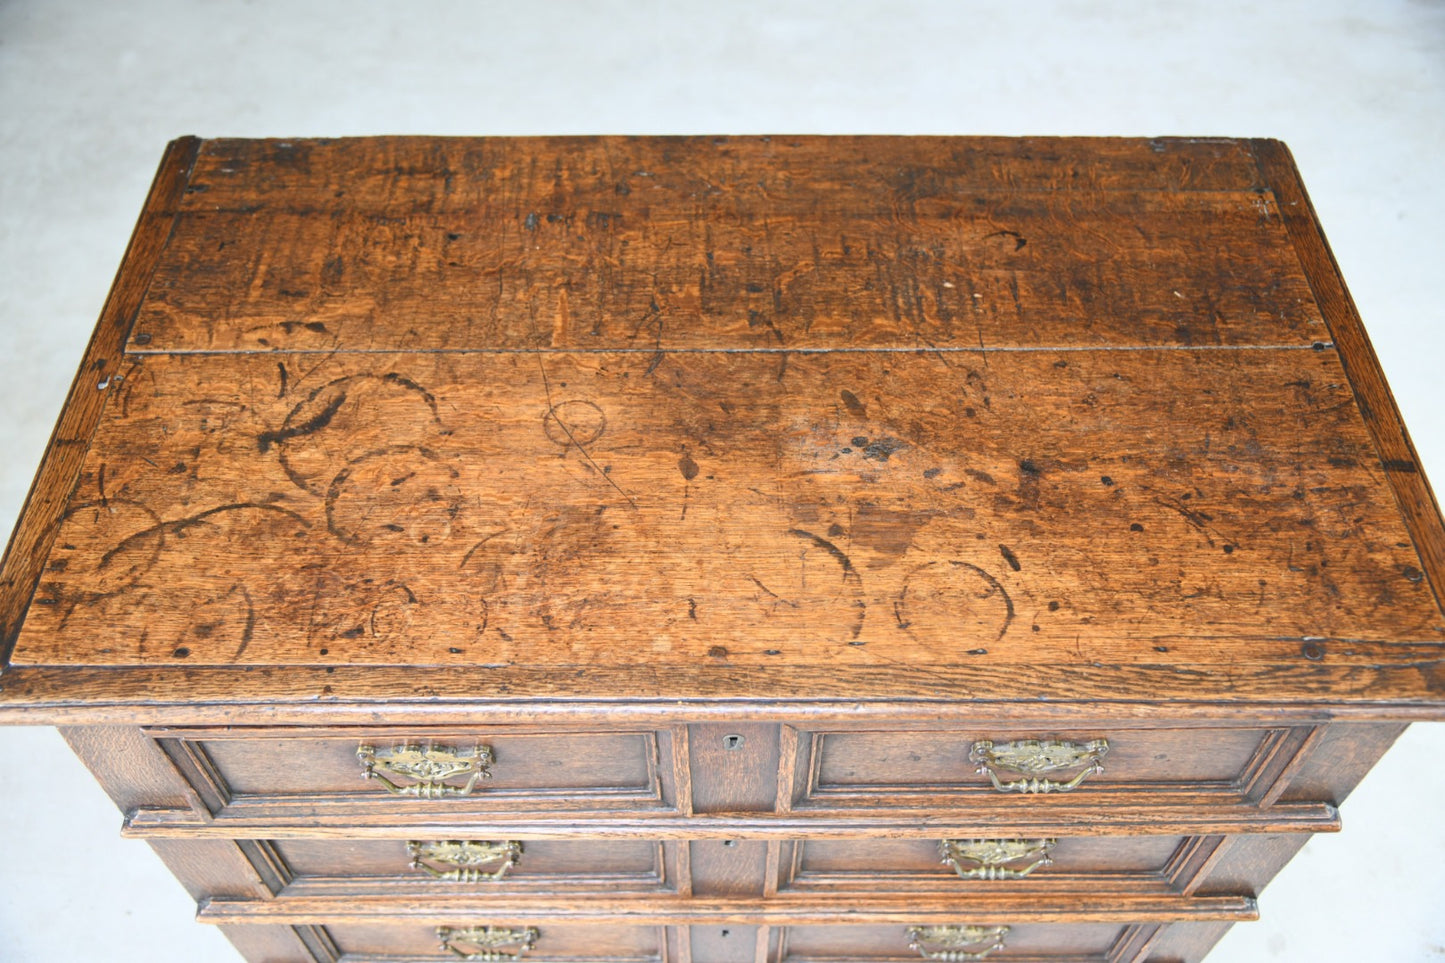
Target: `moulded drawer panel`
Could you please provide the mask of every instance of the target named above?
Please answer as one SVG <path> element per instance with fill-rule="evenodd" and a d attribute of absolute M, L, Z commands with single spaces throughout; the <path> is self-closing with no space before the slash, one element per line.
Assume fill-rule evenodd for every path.
<path fill-rule="evenodd" d="M 671 808 L 671 733 L 648 730 L 585 732 L 478 728 L 465 730 L 326 730 L 162 729 L 148 729 L 215 815 L 231 810 L 322 813 L 350 807 L 368 813 L 395 811 L 470 812 Z M 460 758 L 470 766 L 483 759 L 484 774 L 464 772 L 434 780 L 433 789 L 421 792 L 422 776 L 386 768 L 387 756 L 410 747 L 428 757 Z M 367 778 L 363 747 L 373 750 L 378 778 Z"/>
<path fill-rule="evenodd" d="M 534 840 L 478 840 L 483 843 L 496 843 L 494 857 L 475 862 L 479 847 L 467 848 L 471 840 L 327 839 L 282 839 L 248 845 L 269 850 L 267 863 L 282 867 L 287 895 L 394 895 L 399 897 L 440 896 L 476 893 L 637 892 L 675 891 L 677 882 L 673 844 L 641 839 Z M 457 870 L 470 865 L 477 873 L 469 878 Z"/>
<path fill-rule="evenodd" d="M 977 886 L 991 891 L 1014 886 L 1031 891 L 1058 886 L 1128 886 L 1132 891 L 1169 889 L 1210 851 L 1219 839 L 1175 836 L 1098 836 L 1008 840 L 1022 856 L 997 865 L 1016 872 L 1037 864 L 1021 879 L 1001 878 L 978 880 L 960 878 L 958 870 L 943 861 L 939 840 L 923 839 L 805 840 L 786 846 L 783 853 L 783 879 L 780 889 L 861 889 L 873 892 L 906 891 L 977 892 Z M 964 858 L 957 861 L 966 871 L 979 869 L 985 863 Z M 1039 862 L 1045 854 L 1049 862 Z"/>
<path fill-rule="evenodd" d="M 1034 773 L 993 765 L 995 776 L 1004 785 L 1036 778 L 1067 784 L 1097 762 L 1099 766 L 1067 790 L 1080 794 L 1113 795 L 1124 792 L 1208 794 L 1223 802 L 1252 800 L 1267 789 L 1306 743 L 1310 728 L 1164 728 L 1066 731 L 1010 730 L 860 730 L 812 732 L 803 744 L 811 759 L 798 788 L 799 805 L 891 805 L 891 796 L 973 800 L 1001 795 L 987 772 L 981 770 L 975 747 L 991 742 L 997 751 L 1010 744 L 1064 742 L 1080 748 L 1080 763 Z M 1085 757 L 1082 748 L 1103 742 L 1108 748 Z"/>
<path fill-rule="evenodd" d="M 1010 926 L 994 921 L 960 921 L 959 926 L 977 925 L 985 929 L 1005 925 L 1008 930 L 1000 937 L 1003 948 L 989 953 L 989 959 L 1084 963 L 1109 963 L 1120 958 L 1121 951 L 1157 928 L 1157 923 L 1140 926 L 1101 923 L 1023 924 Z M 789 926 L 783 933 L 780 963 L 839 963 L 920 960 L 920 952 L 910 948 L 910 927 L 900 925 Z M 991 944 L 991 936 L 984 934 L 977 943 L 962 944 L 962 952 L 982 952 Z"/>

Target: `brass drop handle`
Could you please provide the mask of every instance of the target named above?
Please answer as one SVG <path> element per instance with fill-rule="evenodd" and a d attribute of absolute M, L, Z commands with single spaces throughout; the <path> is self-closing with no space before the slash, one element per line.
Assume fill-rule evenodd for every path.
<path fill-rule="evenodd" d="M 939 848 L 943 863 L 952 866 L 960 878 L 971 880 L 1018 880 L 1027 877 L 1038 868 L 1052 864 L 1051 852 L 1058 840 L 1046 838 L 1042 839 L 945 839 L 940 841 Z"/>
<path fill-rule="evenodd" d="M 1040 793 L 1073 791 L 1090 775 L 1103 771 L 1102 759 L 1110 749 L 1106 739 L 1097 739 L 1081 743 L 1059 740 L 1026 740 L 998 743 L 986 740 L 975 742 L 969 754 L 970 761 L 977 763 L 977 771 L 989 777 L 995 789 L 1001 792 Z M 1048 773 L 1070 770 L 1082 766 L 1082 770 L 1066 781 L 1056 781 L 1038 776 Z M 1020 774 L 1025 778 L 1006 782 L 1000 780 L 997 770 Z"/>
<path fill-rule="evenodd" d="M 949 962 L 982 960 L 997 951 L 1005 949 L 1005 938 L 1010 930 L 1010 926 L 938 925 L 911 927 L 907 930 L 909 948 L 918 952 L 925 959 Z"/>
<path fill-rule="evenodd" d="M 419 870 L 440 881 L 469 883 L 501 880 L 520 859 L 523 849 L 521 841 L 483 841 L 439 840 L 435 841 L 407 841 L 407 850 L 411 858 L 410 867 Z M 493 864 L 500 864 L 490 871 L 484 868 Z"/>
<path fill-rule="evenodd" d="M 387 749 L 377 749 L 369 745 L 358 746 L 357 756 L 363 767 L 364 778 L 377 780 L 386 791 L 394 795 L 432 799 L 469 795 L 481 779 L 491 778 L 490 766 L 495 760 L 490 746 L 479 745 L 469 750 L 460 750 L 446 746 L 409 744 Z M 453 784 L 458 780 L 466 780 L 462 785 Z"/>
<path fill-rule="evenodd" d="M 533 949 L 540 935 L 537 928 L 511 929 L 487 925 L 478 925 L 464 928 L 438 927 L 436 932 L 442 949 L 463 960 L 474 961 L 491 961 L 520 960 L 527 951 Z"/>

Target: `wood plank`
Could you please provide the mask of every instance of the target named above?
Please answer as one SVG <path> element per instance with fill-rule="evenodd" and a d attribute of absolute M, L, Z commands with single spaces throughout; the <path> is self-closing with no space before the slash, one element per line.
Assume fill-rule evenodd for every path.
<path fill-rule="evenodd" d="M 783 141 L 603 140 L 364 141 L 210 144 L 136 328 L 131 350 L 362 350 L 770 348 L 1308 343 L 1327 337 L 1273 200 L 1240 165 L 1239 145 L 1176 142 L 975 141 L 968 139 L 806 139 L 793 149 Z"/>
<path fill-rule="evenodd" d="M 863 668 L 896 664 L 1154 662 L 1244 662 L 1321 657 L 1328 640 L 1415 642 L 1434 654 L 1445 629 L 1379 468 L 1332 351 L 1259 350 L 962 353 L 670 354 L 659 364 L 642 355 L 351 355 L 298 362 L 255 356 L 133 358 L 122 393 L 93 445 L 15 659 L 18 664 L 419 664 L 554 665 L 739 663 Z"/>
<path fill-rule="evenodd" d="M 1221 802 L 1207 794 L 1171 795 L 1162 803 L 1147 793 L 1113 796 L 1106 806 L 1091 798 L 1035 797 L 1021 804 L 1016 797 L 1000 797 L 985 805 L 932 809 L 818 810 L 808 814 L 704 815 L 691 817 L 673 813 L 495 813 L 386 810 L 364 814 L 265 810 L 239 816 L 229 810 L 213 820 L 201 820 L 183 810 L 140 810 L 128 816 L 124 835 L 141 838 L 393 838 L 400 832 L 424 838 L 465 838 L 480 831 L 520 839 L 628 838 L 650 839 L 741 839 L 752 840 L 970 837 L 994 834 L 1005 836 L 1282 833 L 1339 831 L 1338 809 L 1322 803 L 1282 803 L 1265 810 Z"/>
<path fill-rule="evenodd" d="M 668 925 L 723 923 L 796 925 L 939 922 L 957 920 L 959 897 L 912 894 L 902 898 L 850 896 L 846 904 L 834 899 L 779 897 L 768 900 L 705 898 L 600 899 L 593 897 L 554 898 L 535 896 L 520 900 L 494 892 L 477 896 L 430 896 L 424 899 L 360 897 L 342 899 L 283 897 L 267 901 L 215 899 L 202 903 L 197 918 L 205 922 L 244 923 L 337 923 L 385 920 L 445 923 L 470 917 L 485 918 L 501 924 L 517 921 L 556 920 L 564 915 L 568 922 Z M 1254 899 L 1246 896 L 1216 895 L 1187 898 L 1170 895 L 1077 895 L 1067 908 L 1043 902 L 1027 894 L 975 893 L 968 897 L 971 918 L 1027 923 L 1134 922 L 1141 920 L 1253 920 L 1258 916 Z"/>
<path fill-rule="evenodd" d="M 485 716 L 491 721 L 528 722 L 589 719 L 695 721 L 700 719 L 809 720 L 820 714 L 850 710 L 858 719 L 966 718 L 1004 724 L 1051 722 L 1072 727 L 1094 720 L 1158 719 L 1166 701 L 1171 721 L 1190 720 L 1200 725 L 1246 717 L 1305 723 L 1334 719 L 1389 721 L 1442 719 L 1441 693 L 1445 691 L 1445 661 L 1404 657 L 1386 665 L 1343 647 L 1323 664 L 1300 656 L 1295 663 L 1158 664 L 886 666 L 844 671 L 832 667 L 707 664 L 694 666 L 456 667 L 294 666 L 89 668 L 73 666 L 12 669 L 5 674 L 0 723 L 61 725 L 134 723 L 140 709 L 147 721 L 170 725 L 334 722 L 371 723 L 383 717 L 398 725 L 459 723 Z M 597 694 L 629 692 L 626 703 Z M 737 692 L 748 692 L 751 702 L 739 702 Z"/>
<path fill-rule="evenodd" d="M 1445 526 L 1438 502 L 1424 472 L 1358 312 L 1345 284 L 1292 158 L 1284 144 L 1274 140 L 1253 141 L 1263 176 L 1277 194 L 1280 211 L 1308 275 L 1313 295 L 1323 313 L 1355 393 L 1357 406 L 1377 445 L 1382 469 L 1395 493 L 1423 564 L 1411 577 L 1428 580 L 1438 599 L 1445 599 Z"/>
<path fill-rule="evenodd" d="M 8 661 L 64 508 L 72 492 L 88 443 L 108 401 L 119 390 L 124 348 L 133 321 L 174 224 L 176 211 L 201 144 L 195 137 L 174 140 L 166 150 L 84 356 L 0 564 L 0 668 Z"/>

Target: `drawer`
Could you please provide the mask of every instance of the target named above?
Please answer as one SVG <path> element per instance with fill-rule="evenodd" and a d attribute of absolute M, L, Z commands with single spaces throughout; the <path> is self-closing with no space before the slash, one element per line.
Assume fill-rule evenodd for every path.
<path fill-rule="evenodd" d="M 1222 850 L 1227 837 L 1145 836 L 917 839 L 811 839 L 784 844 L 779 862 L 778 893 L 968 893 L 1014 891 L 1044 894 L 1105 888 L 1115 892 L 1144 893 L 1183 892 Z"/>
<path fill-rule="evenodd" d="M 465 936 L 472 924 L 461 922 L 438 925 L 408 922 L 222 925 L 223 931 L 249 959 L 276 963 L 428 963 L 465 958 L 488 941 L 498 960 L 510 959 L 525 945 L 521 960 L 578 963 L 907 963 L 948 953 L 986 953 L 986 959 L 1022 963 L 1191 963 L 1201 960 L 1228 924 L 1176 923 L 1106 924 L 1091 923 L 979 924 L 962 923 L 931 927 L 861 924 L 769 926 L 742 924 L 659 926 L 546 921 L 533 924 L 495 923 L 493 935 L 478 933 L 479 942 L 468 945 L 456 939 L 454 949 L 444 949 L 441 936 Z"/>
<path fill-rule="evenodd" d="M 585 923 L 499 924 L 457 921 L 440 926 L 421 923 L 330 923 L 323 925 L 273 926 L 223 926 L 225 933 L 248 959 L 279 963 L 396 963 L 469 959 L 549 961 L 572 963 L 680 963 L 688 958 L 680 943 L 687 939 L 686 927 Z"/>
<path fill-rule="evenodd" d="M 1030 805 L 1044 797 L 1068 795 L 1074 799 L 1119 800 L 1131 795 L 1162 803 L 1259 804 L 1271 801 L 1316 738 L 1313 727 L 1170 727 L 1167 722 L 1147 727 L 1057 730 L 1021 729 L 848 729 L 799 732 L 793 784 L 793 809 L 930 808 Z"/>
<path fill-rule="evenodd" d="M 1156 923 L 1140 924 L 1087 923 L 1083 922 L 1007 924 L 981 921 L 929 926 L 879 925 L 842 925 L 792 926 L 781 929 L 776 963 L 876 963 L 926 959 L 944 960 L 987 959 L 1026 961 L 1033 963 L 1120 963 L 1137 959 L 1164 926 Z"/>
<path fill-rule="evenodd" d="M 476 893 L 556 895 L 575 894 L 676 894 L 679 884 L 678 843 L 639 839 L 510 840 L 502 839 L 296 839 L 241 841 L 235 843 L 275 895 L 306 896 L 428 898 Z"/>
<path fill-rule="evenodd" d="M 148 729 L 144 732 L 160 746 L 212 817 L 342 820 L 349 814 L 376 819 L 389 814 L 441 814 L 451 819 L 519 812 L 675 811 L 674 739 L 670 730 L 632 729 L 582 731 L 489 727 L 446 729 L 279 728 Z"/>

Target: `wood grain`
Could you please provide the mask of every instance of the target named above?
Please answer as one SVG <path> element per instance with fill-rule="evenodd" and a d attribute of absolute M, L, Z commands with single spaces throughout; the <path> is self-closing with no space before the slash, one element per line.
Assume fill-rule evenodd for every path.
<path fill-rule="evenodd" d="M 0 565 L 0 670 L 8 661 L 53 540 L 57 524 L 75 486 L 79 467 L 107 402 L 121 387 L 123 349 L 134 319 L 174 227 L 177 209 L 202 142 L 189 136 L 170 143 L 164 155 L 50 441 Z"/>
<path fill-rule="evenodd" d="M 1262 350 L 959 354 L 671 355 L 659 365 L 640 355 L 398 355 L 322 358 L 285 380 L 273 358 L 172 356 L 133 362 L 120 400 L 93 445 L 14 661 L 19 664 L 511 664 L 702 663 L 871 666 L 999 662 L 1181 661 L 1278 662 L 1339 640 L 1420 641 L 1434 652 L 1445 629 L 1379 471 L 1332 352 Z"/>
<path fill-rule="evenodd" d="M 640 900 L 569 897 L 564 900 L 536 897 L 520 900 L 487 894 L 482 896 L 415 899 L 370 899 L 280 898 L 269 901 L 215 899 L 202 904 L 197 918 L 205 922 L 323 922 L 329 924 L 382 920 L 394 923 L 417 921 L 445 923 L 468 917 L 484 917 L 498 923 L 555 920 L 564 915 L 567 923 L 603 925 L 637 924 L 658 925 L 771 922 L 798 925 L 941 922 L 958 917 L 960 901 L 955 897 L 851 897 L 846 906 L 828 899 L 779 897 L 773 900 L 698 898 L 684 900 L 662 897 Z M 1258 918 L 1253 898 L 1230 896 L 1076 896 L 1068 909 L 1042 904 L 1028 896 L 983 894 L 969 899 L 969 913 L 978 919 L 1042 923 L 1132 922 L 1143 920 L 1231 919 L 1246 920 Z"/>
<path fill-rule="evenodd" d="M 1423 563 L 1423 573 L 1416 569 L 1412 578 L 1427 578 L 1439 600 L 1445 592 L 1445 530 L 1438 502 L 1429 484 L 1358 312 L 1345 284 L 1292 158 L 1283 142 L 1259 139 L 1253 143 L 1263 176 L 1279 200 L 1280 212 L 1307 273 L 1312 292 L 1326 320 L 1342 364 L 1350 379 L 1360 414 L 1376 442 L 1381 468 L 1394 492 Z"/>
<path fill-rule="evenodd" d="M 816 138 L 537 138 L 207 142 L 175 236 L 142 312 L 132 350 L 357 350 L 783 348 L 961 345 L 1309 343 L 1325 333 L 1270 197 L 1259 190 L 1251 155 L 1239 141 Z"/>

